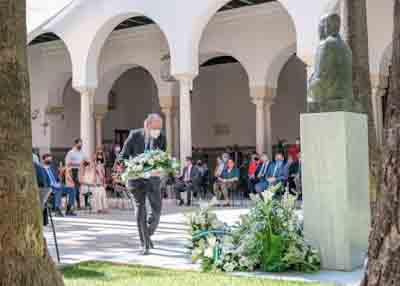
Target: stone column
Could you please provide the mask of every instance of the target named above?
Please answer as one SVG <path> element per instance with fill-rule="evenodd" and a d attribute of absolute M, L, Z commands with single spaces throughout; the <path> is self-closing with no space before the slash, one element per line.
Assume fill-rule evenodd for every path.
<path fill-rule="evenodd" d="M 173 109 L 171 106 L 165 107 L 162 106 L 161 109 L 165 116 L 165 125 L 167 141 L 167 150 L 170 154 L 173 150 L 173 127 L 172 125 Z"/>
<path fill-rule="evenodd" d="M 96 135 L 96 148 L 101 148 L 103 144 L 103 120 L 105 116 L 108 111 L 108 109 L 107 105 L 97 104 L 96 104 L 94 108 L 95 125 Z"/>
<path fill-rule="evenodd" d="M 265 149 L 266 151 L 269 156 L 272 156 L 272 123 L 271 110 L 273 103 L 273 99 L 266 96 L 265 101 Z"/>
<path fill-rule="evenodd" d="M 94 153 L 95 147 L 94 112 L 94 93 L 95 95 L 94 89 L 89 89 L 81 92 L 81 128 L 80 132 L 83 143 L 83 149 L 84 154 L 90 158 Z"/>
<path fill-rule="evenodd" d="M 179 115 L 177 111 L 174 112 L 173 120 L 174 140 L 174 156 L 178 158 L 180 157 L 180 134 L 179 119 Z"/>
<path fill-rule="evenodd" d="M 253 102 L 256 106 L 256 150 L 258 154 L 264 153 L 265 139 L 265 102 L 263 97 L 258 97 L 260 98 L 255 98 L 254 97 Z"/>
<path fill-rule="evenodd" d="M 179 106 L 180 116 L 180 156 L 181 162 L 187 157 L 192 155 L 192 139 L 191 116 L 191 103 L 190 92 L 192 87 L 192 83 L 193 77 L 184 75 L 186 76 L 178 76 L 177 79 L 179 80 L 180 88 Z"/>
<path fill-rule="evenodd" d="M 275 94 L 274 89 L 266 87 L 253 87 L 250 89 L 250 93 L 253 102 L 256 106 L 256 149 L 259 154 L 266 152 L 271 156 L 272 154 L 272 131 L 271 108 Z"/>

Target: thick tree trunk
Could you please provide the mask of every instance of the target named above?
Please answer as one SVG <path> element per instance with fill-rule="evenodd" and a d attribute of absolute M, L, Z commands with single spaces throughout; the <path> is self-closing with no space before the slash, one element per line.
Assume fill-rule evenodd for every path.
<path fill-rule="evenodd" d="M 38 191 L 35 182 L 32 163 L 32 148 L 30 110 L 30 101 L 26 54 L 26 20 L 25 0 L 0 0 L 0 286 L 54 286 L 63 285 L 62 278 L 48 254 L 42 231 Z"/>
<path fill-rule="evenodd" d="M 381 184 L 381 192 L 377 199 L 376 213 L 369 241 L 369 247 L 367 273 L 362 284 L 364 286 L 397 286 L 400 282 L 400 0 L 395 0 L 394 17 L 393 52 L 393 60 L 391 82 L 391 88 L 389 95 L 387 110 L 386 135 L 383 156 L 383 168 Z"/>
<path fill-rule="evenodd" d="M 367 13 L 366 0 L 342 0 L 343 28 L 343 32 L 345 40 L 351 48 L 353 55 L 353 95 L 358 105 L 357 110 L 368 115 L 369 144 L 370 168 L 370 184 L 371 206 L 374 210 L 374 203 L 379 187 L 380 151 L 377 141 L 372 104 L 372 94 L 370 72 L 369 59 Z"/>

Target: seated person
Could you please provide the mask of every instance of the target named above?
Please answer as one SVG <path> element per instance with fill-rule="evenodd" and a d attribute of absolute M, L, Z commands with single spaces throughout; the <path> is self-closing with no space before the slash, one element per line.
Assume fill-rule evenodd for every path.
<path fill-rule="evenodd" d="M 258 164 L 253 180 L 249 180 L 249 185 L 251 192 L 252 193 L 256 193 L 255 188 L 255 187 L 258 183 L 263 182 L 266 180 L 266 176 L 272 164 L 269 159 L 267 154 L 262 154 L 261 159 Z"/>
<path fill-rule="evenodd" d="M 292 155 L 289 155 L 288 158 L 288 185 L 289 193 L 293 195 L 297 195 L 297 188 L 295 180 L 299 173 L 299 166 L 298 155 L 295 156 L 297 157 L 293 157 Z"/>
<path fill-rule="evenodd" d="M 57 216 L 64 216 L 60 208 L 62 196 L 65 193 L 68 197 L 68 201 L 66 213 L 67 216 L 76 216 L 73 210 L 75 202 L 76 190 L 75 188 L 67 187 L 63 186 L 61 183 L 56 170 L 52 166 L 53 159 L 51 154 L 44 154 L 43 156 L 44 168 L 46 172 L 50 186 L 54 195 L 54 207 Z"/>
<path fill-rule="evenodd" d="M 45 191 L 49 189 L 50 185 L 50 183 L 47 175 L 45 170 L 42 166 L 39 161 L 35 156 L 34 159 L 34 169 L 36 177 L 37 184 L 41 193 L 41 198 L 42 200 L 42 195 Z M 45 203 L 41 205 L 43 212 L 43 224 L 44 226 L 48 225 L 48 216 L 47 207 L 45 207 L 46 203 L 45 201 Z"/>
<path fill-rule="evenodd" d="M 257 182 L 257 171 L 259 168 L 259 159 L 256 153 L 251 155 L 251 160 L 249 164 L 248 171 L 248 187 L 249 193 L 255 193 L 255 191 L 254 187 Z"/>
<path fill-rule="evenodd" d="M 257 193 L 261 193 L 268 189 L 271 186 L 281 183 L 285 185 L 287 181 L 288 177 L 288 167 L 284 160 L 284 156 L 282 152 L 278 151 L 275 156 L 275 160 L 271 165 L 268 171 L 265 176 L 265 179 L 258 183 L 255 187 Z"/>
<path fill-rule="evenodd" d="M 228 190 L 233 188 L 237 183 L 239 179 L 240 174 L 238 168 L 235 167 L 235 162 L 231 159 L 229 159 L 226 167 L 218 179 L 214 191 L 217 198 L 218 199 L 222 198 L 221 197 L 221 193 L 224 197 L 224 202 L 223 206 L 228 206 L 230 205 L 228 199 Z"/>
<path fill-rule="evenodd" d="M 181 192 L 187 191 L 187 206 L 191 206 L 192 193 L 197 194 L 199 189 L 199 182 L 201 175 L 199 170 L 197 166 L 193 165 L 193 160 L 191 157 L 187 157 L 185 163 L 186 165 L 181 176 L 177 180 L 175 186 L 176 198 L 180 207 L 185 203 L 181 197 Z"/>

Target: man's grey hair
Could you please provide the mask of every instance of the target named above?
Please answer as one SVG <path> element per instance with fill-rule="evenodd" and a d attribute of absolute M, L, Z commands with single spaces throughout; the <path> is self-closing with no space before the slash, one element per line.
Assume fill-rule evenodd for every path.
<path fill-rule="evenodd" d="M 157 113 L 152 113 L 150 114 L 146 117 L 146 118 L 144 122 L 145 127 L 146 126 L 150 123 L 154 121 L 163 121 L 162 117 Z"/>

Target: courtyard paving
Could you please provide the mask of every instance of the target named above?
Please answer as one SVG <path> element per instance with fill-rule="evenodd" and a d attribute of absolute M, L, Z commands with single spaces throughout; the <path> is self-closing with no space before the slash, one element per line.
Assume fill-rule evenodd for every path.
<path fill-rule="evenodd" d="M 104 215 L 90 214 L 86 212 L 80 212 L 77 218 L 55 218 L 55 222 L 62 265 L 68 265 L 91 260 L 97 260 L 128 264 L 138 264 L 148 266 L 163 267 L 176 269 L 199 270 L 199 265 L 191 263 L 190 254 L 186 247 L 188 239 L 188 228 L 184 214 L 193 210 L 192 208 L 180 208 L 172 201 L 165 201 L 160 225 L 153 239 L 155 247 L 150 256 L 141 256 L 139 250 L 140 244 L 134 215 L 132 210 L 112 210 L 110 214 Z M 358 286 L 363 271 L 359 270 L 350 273 L 323 271 L 316 274 L 300 274 L 296 273 L 280 274 L 255 273 L 250 275 L 260 277 L 278 279 L 317 282 L 330 282 L 339 285 Z M 217 212 L 218 218 L 231 225 L 238 220 L 239 216 L 248 210 L 242 209 L 222 209 Z M 45 233 L 51 254 L 56 260 L 56 253 L 51 228 L 47 227 Z M 235 275 L 249 275 L 245 273 L 239 273 Z"/>

